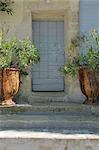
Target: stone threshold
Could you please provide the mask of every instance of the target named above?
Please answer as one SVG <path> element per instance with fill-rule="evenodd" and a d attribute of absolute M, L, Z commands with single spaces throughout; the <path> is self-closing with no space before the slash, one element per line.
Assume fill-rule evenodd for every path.
<path fill-rule="evenodd" d="M 34 105 L 26 104 L 17 104 L 14 106 L 9 106 L 3 105 L 5 106 L 0 105 L 0 111 L 1 115 L 3 113 L 7 114 L 10 113 L 14 113 L 16 114 L 21 113 L 25 113 L 40 112 L 73 112 L 84 113 L 82 112 L 87 113 L 91 113 L 97 115 L 99 115 L 99 105 L 94 104 L 92 105 L 88 105 L 76 103 L 72 103 L 60 102 L 62 103 L 58 102 L 53 102 L 49 103 L 34 103 Z"/>

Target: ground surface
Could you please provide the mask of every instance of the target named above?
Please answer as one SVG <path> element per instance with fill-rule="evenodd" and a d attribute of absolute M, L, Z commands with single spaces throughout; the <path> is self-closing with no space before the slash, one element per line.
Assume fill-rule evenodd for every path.
<path fill-rule="evenodd" d="M 42 103 L 38 102 L 40 103 L 34 103 L 34 105 L 33 106 L 29 105 L 19 105 L 12 107 L 0 106 L 0 150 L 19 150 L 17 149 L 26 150 L 99 150 L 99 106 L 95 105 L 89 105 L 77 104 L 61 102 Z"/>

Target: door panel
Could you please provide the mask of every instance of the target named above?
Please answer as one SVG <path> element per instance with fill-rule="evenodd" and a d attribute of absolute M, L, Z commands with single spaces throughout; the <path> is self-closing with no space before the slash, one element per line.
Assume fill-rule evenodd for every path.
<path fill-rule="evenodd" d="M 32 82 L 33 91 L 63 91 L 64 89 L 64 78 L 62 74 L 62 73 L 59 72 L 59 68 L 64 64 L 64 23 L 61 21 L 34 21 L 33 24 L 33 40 L 39 51 L 40 55 L 40 63 L 35 65 L 33 65 L 33 69 L 32 73 L 33 83 Z"/>

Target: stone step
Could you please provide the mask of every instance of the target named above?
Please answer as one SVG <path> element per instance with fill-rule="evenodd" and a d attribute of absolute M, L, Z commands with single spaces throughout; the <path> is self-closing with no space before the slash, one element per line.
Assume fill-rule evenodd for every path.
<path fill-rule="evenodd" d="M 84 131 L 92 133 L 99 132 L 99 106 L 93 105 L 73 104 L 74 103 L 58 102 L 52 102 L 48 103 L 34 103 L 34 105 L 18 105 L 10 107 L 2 106 L 0 106 L 0 130 L 39 130 L 46 131 L 44 130 L 57 132 L 61 131 L 62 133 L 63 131 L 68 132 L 66 131 L 71 132 L 71 131 L 75 132 L 77 131 L 84 132 Z"/>
<path fill-rule="evenodd" d="M 99 104 L 98 106 L 96 105 L 87 105 L 81 104 L 75 103 L 77 104 L 73 103 L 59 102 L 53 102 L 47 103 L 48 102 L 44 103 L 34 103 L 34 105 L 23 104 L 23 105 L 21 104 L 14 106 L 9 107 L 5 106 L 0 106 L 0 114 L 17 114 L 21 113 L 26 114 L 30 114 L 34 112 L 70 112 L 81 113 L 79 114 L 84 113 L 93 113 L 97 115 L 99 115 Z"/>
<path fill-rule="evenodd" d="M 68 130 L 69 132 L 74 131 L 81 131 L 81 132 L 85 130 L 87 132 L 93 133 L 97 131 L 98 134 L 99 132 L 99 117 L 94 115 L 88 114 L 90 115 L 71 113 L 53 113 L 55 114 L 51 113 L 53 112 L 47 113 L 42 112 L 44 113 L 37 112 L 39 113 L 33 113 L 30 115 L 12 114 L 7 115 L 7 114 L 0 115 L 0 130 L 40 130 L 54 131 L 54 132 L 58 130 L 59 131 L 63 132 Z"/>

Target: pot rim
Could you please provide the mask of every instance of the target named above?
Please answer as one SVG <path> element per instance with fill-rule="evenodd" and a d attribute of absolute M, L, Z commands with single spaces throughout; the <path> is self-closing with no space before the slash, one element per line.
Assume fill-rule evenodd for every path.
<path fill-rule="evenodd" d="M 20 69 L 16 68 L 5 68 L 2 70 L 14 71 L 20 71 Z"/>

